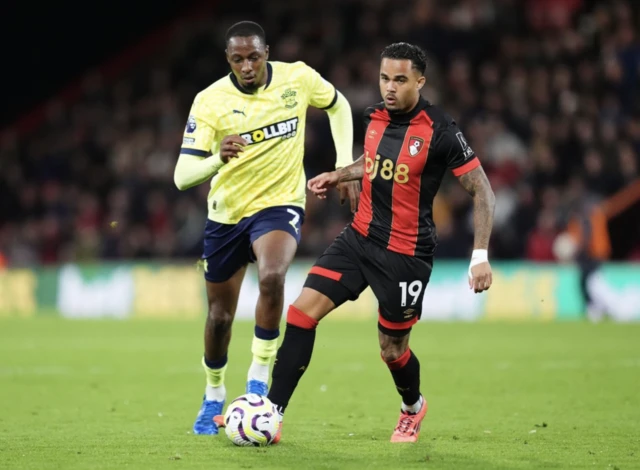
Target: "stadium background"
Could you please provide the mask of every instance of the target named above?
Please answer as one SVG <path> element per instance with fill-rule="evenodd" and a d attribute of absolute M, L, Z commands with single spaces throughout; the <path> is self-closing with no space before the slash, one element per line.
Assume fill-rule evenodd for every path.
<path fill-rule="evenodd" d="M 474 296 L 464 289 L 466 264 L 472 244 L 471 200 L 452 177 L 446 179 L 433 209 L 439 237 L 437 265 L 426 299 L 426 318 L 580 318 L 588 311 L 621 319 L 640 319 L 640 87 L 639 9 L 630 1 L 536 0 L 406 1 L 400 9 L 390 1 L 245 2 L 240 6 L 218 2 L 167 4 L 158 8 L 142 3 L 98 7 L 82 22 L 74 21 L 74 6 L 45 8 L 33 21 L 35 32 L 24 48 L 10 48 L 24 73 L 10 74 L 0 142 L 0 296 L 0 312 L 6 316 L 54 312 L 73 317 L 156 315 L 174 317 L 201 315 L 205 310 L 201 276 L 195 264 L 200 254 L 207 185 L 181 193 L 173 186 L 172 175 L 186 116 L 195 93 L 229 71 L 223 55 L 223 31 L 234 21 L 248 17 L 264 24 L 273 60 L 305 60 L 336 85 L 352 104 L 355 129 L 355 155 L 359 155 L 363 137 L 361 117 L 364 107 L 380 99 L 376 81 L 379 50 L 390 41 L 405 40 L 421 44 L 431 55 L 425 97 L 445 107 L 456 118 L 483 163 L 496 193 L 495 225 L 489 251 L 497 275 L 494 289 L 486 296 Z M 324 249 L 350 218 L 347 208 L 337 205 L 335 195 L 328 202 L 309 198 L 303 240 L 287 286 L 288 300 L 298 291 L 309 262 Z M 335 157 L 326 114 L 311 109 L 307 128 L 305 161 L 308 177 L 331 167 Z M 553 241 L 567 231 L 582 248 L 573 259 L 559 259 Z M 256 292 L 255 273 L 250 273 L 239 314 L 250 317 Z M 373 316 L 375 301 L 367 294 L 359 304 L 347 308 L 349 315 Z M 6 16 L 5 44 L 17 37 L 21 22 Z M 586 305 L 580 286 L 586 274 L 593 305 Z"/>

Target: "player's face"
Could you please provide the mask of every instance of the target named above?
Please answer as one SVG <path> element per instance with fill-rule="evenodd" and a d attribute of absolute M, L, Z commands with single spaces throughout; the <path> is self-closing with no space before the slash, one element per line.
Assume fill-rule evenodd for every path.
<path fill-rule="evenodd" d="M 264 85 L 267 79 L 266 66 L 269 50 L 268 46 L 264 45 L 258 36 L 250 36 L 248 37 L 231 37 L 227 44 L 226 56 L 233 72 L 241 86 L 249 90 L 254 90 Z"/>
<path fill-rule="evenodd" d="M 402 112 L 408 112 L 417 104 L 420 94 L 420 90 L 423 86 L 425 82 L 425 77 L 412 67 L 412 62 L 407 59 L 395 59 L 383 58 L 381 62 L 380 73 L 380 91 L 386 108 L 391 111 Z"/>

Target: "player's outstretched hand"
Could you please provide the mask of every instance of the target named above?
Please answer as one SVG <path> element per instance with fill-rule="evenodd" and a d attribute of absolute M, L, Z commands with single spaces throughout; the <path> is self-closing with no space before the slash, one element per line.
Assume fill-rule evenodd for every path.
<path fill-rule="evenodd" d="M 240 156 L 238 155 L 243 152 L 243 148 L 248 144 L 243 138 L 238 135 L 229 135 L 224 137 L 221 143 L 220 148 L 220 157 L 223 162 L 226 163 L 232 158 L 236 158 Z"/>
<path fill-rule="evenodd" d="M 309 180 L 307 186 L 310 191 L 314 193 L 317 197 L 321 199 L 325 199 L 328 188 L 337 186 L 338 182 L 338 173 L 334 171 L 332 172 L 326 172 L 319 175 Z"/>
<path fill-rule="evenodd" d="M 340 193 L 340 200 L 341 206 L 348 199 L 350 200 L 351 212 L 356 212 L 358 205 L 360 193 L 360 185 L 359 181 L 356 180 L 352 181 L 348 181 L 337 184 L 337 188 Z"/>
<path fill-rule="evenodd" d="M 469 278 L 469 287 L 474 290 L 475 293 L 479 293 L 487 290 L 491 287 L 492 281 L 492 274 L 491 267 L 489 262 L 482 262 L 470 268 L 471 274 Z"/>

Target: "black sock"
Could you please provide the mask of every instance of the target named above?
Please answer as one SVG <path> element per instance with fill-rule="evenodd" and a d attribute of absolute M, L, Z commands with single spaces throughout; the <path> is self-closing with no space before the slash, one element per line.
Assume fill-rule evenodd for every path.
<path fill-rule="evenodd" d="M 404 354 L 394 361 L 386 363 L 389 368 L 397 389 L 402 398 L 404 404 L 410 406 L 418 402 L 421 396 L 420 389 L 420 365 L 417 358 L 409 348 Z"/>
<path fill-rule="evenodd" d="M 277 353 L 272 374 L 272 383 L 268 395 L 269 400 L 277 406 L 280 413 L 284 413 L 286 407 L 297 386 L 300 379 L 306 370 L 310 362 L 314 345 L 316 328 L 303 328 L 287 323 L 283 341 Z"/>

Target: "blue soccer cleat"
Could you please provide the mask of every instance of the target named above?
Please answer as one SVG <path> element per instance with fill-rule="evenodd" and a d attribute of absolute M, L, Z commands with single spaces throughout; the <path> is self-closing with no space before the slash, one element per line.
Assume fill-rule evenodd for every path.
<path fill-rule="evenodd" d="M 256 394 L 262 396 L 267 396 L 268 392 L 268 386 L 266 382 L 259 381 L 259 380 L 252 379 L 247 381 L 246 388 L 246 392 L 247 394 L 251 393 Z"/>
<path fill-rule="evenodd" d="M 219 431 L 218 427 L 213 420 L 214 416 L 223 414 L 224 401 L 216 401 L 206 400 L 206 397 L 205 397 L 193 427 L 194 434 L 203 435 L 217 435 Z"/>

